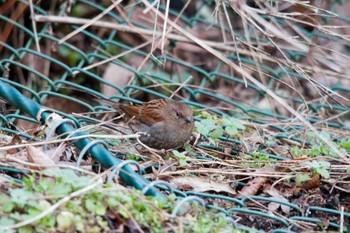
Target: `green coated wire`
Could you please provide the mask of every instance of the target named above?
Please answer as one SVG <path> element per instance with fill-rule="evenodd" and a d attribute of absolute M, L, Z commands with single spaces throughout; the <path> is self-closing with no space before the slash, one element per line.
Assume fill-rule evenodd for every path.
<path fill-rule="evenodd" d="M 30 99 L 24 96 L 18 91 L 7 83 L 0 81 L 0 96 L 6 99 L 12 104 L 17 107 L 22 111 L 27 113 L 34 118 L 36 118 L 38 114 L 43 107 L 37 103 Z M 122 162 L 122 161 L 112 156 L 106 148 L 100 145 L 95 145 L 88 150 L 94 158 L 99 161 L 102 166 L 109 168 L 114 166 Z M 124 166 L 122 171 L 120 173 L 120 177 L 128 184 L 138 189 L 143 189 L 149 181 L 144 178 L 136 173 L 128 166 Z M 71 125 L 67 124 L 63 124 L 57 128 L 56 133 L 60 135 L 75 131 L 75 130 Z M 75 141 L 74 140 L 74 144 L 81 150 L 91 141 L 87 138 L 83 138 Z M 152 188 L 151 187 L 146 194 L 161 198 L 165 198 L 164 195 Z M 41 115 L 43 122 L 50 115 L 48 112 L 43 112 Z M 81 132 L 76 132 L 71 135 L 71 137 L 75 137 L 84 136 L 85 134 Z"/>
<path fill-rule="evenodd" d="M 261 124 L 267 124 L 268 122 L 259 120 L 260 115 L 283 120 L 290 120 L 289 117 L 258 109 L 253 106 L 266 94 L 253 84 L 248 83 L 247 87 L 255 93 L 255 98 L 249 106 L 232 100 L 231 96 L 218 96 L 214 91 L 205 89 L 207 86 L 220 80 L 227 82 L 244 85 L 244 80 L 222 72 L 220 61 L 213 71 L 191 64 L 169 54 L 164 56 L 150 57 L 151 62 L 145 70 L 139 70 L 126 62 L 127 56 L 123 57 L 121 61 L 114 61 L 110 62 L 132 72 L 136 77 L 129 85 L 122 87 L 117 86 L 100 77 L 98 67 L 85 72 L 84 67 L 98 60 L 104 60 L 109 57 L 96 51 L 107 50 L 111 48 L 121 51 L 127 51 L 133 47 L 117 41 L 120 32 L 112 29 L 108 38 L 101 38 L 88 28 L 80 32 L 92 42 L 94 48 L 81 49 L 68 41 L 61 44 L 72 53 L 78 54 L 79 58 L 78 65 L 69 66 L 60 59 L 53 59 L 54 56 L 44 54 L 33 50 L 35 36 L 43 43 L 47 41 L 56 42 L 60 40 L 47 33 L 50 26 L 55 28 L 55 24 L 42 23 L 38 34 L 34 35 L 33 31 L 19 22 L 14 21 L 4 15 L 0 15 L 0 21 L 11 24 L 26 37 L 25 45 L 19 48 L 15 48 L 4 42 L 0 42 L 6 52 L 10 54 L 7 58 L 0 58 L 0 70 L 5 71 L 11 67 L 12 71 L 18 69 L 29 73 L 40 79 L 44 84 L 43 90 L 34 90 L 10 79 L 0 79 L 0 95 L 18 107 L 24 112 L 29 113 L 33 118 L 21 115 L 19 111 L 5 115 L 0 114 L 0 132 L 4 134 L 16 135 L 34 140 L 33 136 L 18 131 L 8 127 L 17 119 L 21 119 L 36 123 L 36 114 L 41 106 L 23 98 L 17 97 L 18 93 L 8 90 L 9 84 L 28 94 L 38 102 L 42 102 L 49 95 L 67 99 L 87 108 L 91 112 L 107 109 L 100 106 L 95 107 L 82 101 L 60 92 L 62 87 L 72 87 L 97 96 L 105 97 L 98 91 L 75 83 L 75 72 L 85 76 L 89 80 L 111 86 L 116 90 L 118 94 L 106 97 L 127 102 L 142 103 L 129 95 L 135 91 L 150 94 L 159 98 L 168 98 L 167 94 L 159 93 L 154 89 L 139 87 L 143 80 L 150 77 L 158 84 L 178 85 L 179 81 L 171 75 L 154 72 L 162 68 L 157 61 L 165 59 L 187 70 L 187 74 L 198 74 L 201 79 L 196 82 L 196 87 L 187 86 L 183 87 L 186 95 L 184 102 L 198 109 L 207 108 L 205 104 L 197 102 L 199 96 L 204 95 L 224 102 L 234 110 L 229 113 L 216 109 L 210 111 L 222 116 L 237 112 L 251 117 L 250 121 Z M 24 63 L 24 59 L 27 54 L 42 58 L 53 66 L 60 66 L 65 72 L 50 78 Z M 302 75 L 283 66 L 278 69 L 263 65 L 259 66 L 270 78 L 267 86 L 271 88 L 278 80 L 288 76 L 301 80 L 306 80 Z M 96 145 L 88 151 L 105 167 L 111 167 L 121 162 L 112 156 L 106 149 L 102 150 Z M 272 136 L 276 139 L 287 139 L 297 142 L 304 142 L 301 138 L 289 136 L 292 132 L 303 130 L 302 124 L 291 127 L 270 126 L 275 130 L 279 132 Z M 332 37 L 316 29 L 311 32 L 301 27 L 297 27 L 300 33 L 305 37 L 310 39 L 316 36 L 326 40 L 341 43 L 349 49 L 350 43 L 338 37 Z M 204 193 L 174 191 L 178 196 L 197 195 L 206 198 L 215 198 L 228 201 L 239 207 L 243 207 L 246 200 L 228 199 L 224 196 Z M 148 181 L 137 176 L 129 175 L 134 171 L 126 169 L 121 174 L 122 178 L 129 185 L 141 189 Z M 313 114 L 326 108 L 338 112 L 348 111 L 347 107 L 336 104 L 328 105 L 320 103 L 307 104 Z M 197 11 L 194 16 L 182 19 L 190 25 L 201 23 L 214 27 L 221 28 L 219 24 L 210 22 Z M 78 4 L 83 4 L 90 9 L 101 12 L 107 8 L 95 2 L 86 0 L 78 0 Z M 301 221 L 321 224 L 322 220 L 298 216 L 289 217 L 288 221 Z M 91 120 L 83 119 L 78 120 L 68 114 L 51 109 L 61 115 L 72 120 L 78 125 L 82 123 L 96 123 Z M 127 17 L 136 26 L 153 29 L 148 26 L 131 19 L 137 6 L 132 6 L 129 10 Z M 291 60 L 306 56 L 306 53 L 288 50 L 283 50 Z M 127 21 L 112 11 L 106 15 L 118 23 L 126 25 Z M 326 208 L 310 207 L 309 210 L 340 215 L 339 211 Z M 342 91 L 350 93 L 350 88 L 337 84 L 329 88 L 334 91 Z M 255 62 L 249 58 L 241 56 L 239 62 L 247 66 L 254 66 Z M 325 126 L 349 130 L 341 124 L 336 122 L 324 122 Z M 56 133 L 60 134 L 73 131 L 72 127 L 68 125 L 62 125 Z M 200 146 L 222 152 L 224 148 L 203 143 Z M 274 219 L 270 215 L 237 208 L 248 214 L 257 214 L 267 218 Z M 241 141 L 221 136 L 220 141 L 225 141 L 239 145 Z M 83 139 L 76 142 L 78 148 L 83 149 L 89 139 Z M 143 58 L 147 56 L 146 52 L 137 49 L 132 54 Z M 289 97 L 288 100 L 299 105 L 305 104 L 302 99 Z M 35 14 L 47 15 L 46 11 L 34 5 Z M 202 10 L 212 2 L 207 0 L 198 2 Z M 252 28 L 247 28 L 252 40 L 257 42 L 260 38 L 254 37 Z M 317 123 L 321 121 L 311 115 L 308 119 L 311 123 Z M 274 229 L 273 233 L 289 233 L 287 229 Z M 279 156 L 266 154 L 270 158 L 278 160 L 287 159 Z M 236 62 L 239 58 L 234 54 L 229 54 L 228 58 Z M 323 12 L 323 23 L 330 19 L 329 15 Z M 280 18 L 274 22 L 282 26 L 286 21 Z M 349 18 L 339 15 L 339 19 L 345 22 L 350 22 Z M 228 210 L 222 209 L 224 213 L 240 212 L 234 209 Z M 339 225 L 330 221 L 329 226 L 339 229 Z M 245 43 L 245 36 L 237 33 L 237 37 Z M 152 195 L 164 197 L 163 195 L 152 189 Z M 253 229 L 241 226 L 241 230 L 252 231 Z M 341 1 L 333 1 L 334 8 Z M 276 220 L 287 226 L 281 219 L 277 218 Z M 233 148 L 230 154 L 238 154 Z M 260 199 L 254 196 L 253 198 L 267 201 L 272 199 Z M 43 118 L 47 117 L 48 113 L 42 113 Z M 29 4 L 27 0 L 21 0 L 22 3 Z M 349 213 L 343 213 L 345 217 L 349 217 Z M 67 26 L 74 29 L 79 27 L 75 26 Z M 224 28 L 228 33 L 230 28 Z M 62 14 L 67 12 L 62 9 Z M 299 209 L 293 205 L 293 209 Z M 292 227 L 290 223 L 288 230 Z M 305 142 L 308 146 L 310 142 Z"/>

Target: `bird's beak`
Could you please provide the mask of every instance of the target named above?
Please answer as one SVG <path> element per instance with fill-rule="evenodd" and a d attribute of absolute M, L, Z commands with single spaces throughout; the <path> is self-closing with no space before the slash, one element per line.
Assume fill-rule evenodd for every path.
<path fill-rule="evenodd" d="M 186 123 L 192 123 L 193 121 L 193 116 L 189 118 L 185 118 Z"/>

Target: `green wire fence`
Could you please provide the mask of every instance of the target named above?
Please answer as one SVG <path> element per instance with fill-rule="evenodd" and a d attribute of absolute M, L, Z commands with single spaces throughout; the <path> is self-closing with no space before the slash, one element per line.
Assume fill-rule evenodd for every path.
<path fill-rule="evenodd" d="M 142 49 L 136 49 L 119 40 L 124 32 L 117 29 L 108 29 L 108 33 L 92 26 L 81 30 L 76 39 L 72 38 L 58 45 L 63 36 L 80 27 L 70 21 L 64 23 L 44 22 L 44 20 L 36 22 L 36 32 L 30 22 L 15 20 L 8 15 L 0 15 L 0 25 L 9 25 L 13 34 L 19 35 L 19 41 L 0 41 L 1 48 L 0 53 L 0 96 L 18 110 L 0 114 L 0 133 L 10 135 L 18 135 L 24 138 L 35 140 L 34 136 L 20 130 L 14 124 L 19 120 L 36 124 L 43 124 L 54 111 L 62 117 L 62 121 L 55 127 L 55 133 L 66 138 L 77 138 L 73 144 L 80 150 L 85 150 L 105 168 L 115 167 L 118 174 L 126 184 L 141 190 L 145 190 L 145 194 L 162 198 L 166 197 L 159 189 L 172 189 L 163 184 L 152 184 L 140 174 L 131 169 L 128 163 L 115 157 L 101 141 L 91 145 L 91 141 L 84 133 L 76 131 L 80 126 L 88 124 L 98 124 L 91 119 L 96 118 L 99 111 L 109 109 L 87 100 L 92 97 L 100 97 L 136 103 L 141 102 L 133 97 L 135 92 L 144 95 L 160 98 L 167 98 L 191 75 L 195 76 L 181 90 L 182 102 L 187 103 L 195 109 L 204 109 L 208 107 L 203 99 L 208 99 L 216 103 L 224 103 L 225 108 L 209 108 L 211 112 L 224 116 L 232 116 L 246 119 L 254 123 L 269 124 L 267 118 L 282 121 L 291 121 L 293 117 L 254 107 L 266 97 L 266 93 L 254 84 L 245 81 L 242 77 L 224 69 L 225 65 L 219 60 L 209 69 L 203 65 L 194 65 L 183 59 L 169 54 L 149 56 L 150 62 L 141 69 L 136 68 L 127 63 L 129 57 L 147 58 L 149 53 Z M 306 211 L 294 204 L 271 198 L 252 196 L 241 199 L 220 195 L 187 191 L 171 190 L 180 198 L 195 196 L 205 199 L 225 200 L 233 204 L 230 208 L 225 209 L 214 205 L 207 205 L 208 208 L 215 208 L 229 216 L 235 216 L 241 213 L 274 221 L 278 227 L 271 232 L 294 232 L 294 222 L 323 223 L 320 219 L 313 218 L 312 212 L 321 212 L 325 216 L 343 216 L 350 219 L 350 213 L 327 208 L 309 206 Z M 293 96 L 282 97 L 289 103 L 296 106 L 303 106 L 309 109 L 307 120 L 324 126 L 338 129 L 349 130 L 345 125 L 336 120 L 321 122 L 318 117 L 320 111 L 330 111 L 335 114 L 348 111 L 347 105 L 337 102 L 330 104 L 320 101 L 306 102 L 301 98 Z M 109 63 L 127 70 L 133 78 L 127 85 L 118 86 L 101 77 L 101 70 L 97 67 L 85 69 L 91 65 L 129 50 L 133 51 L 119 58 L 110 60 Z M 260 64 L 259 69 L 269 76 L 267 87 L 272 89 L 287 77 L 304 82 L 309 80 L 291 68 L 290 64 L 280 64 L 278 68 Z M 196 11 L 181 16 L 183 28 L 188 29 L 199 23 L 219 29 L 220 26 L 203 17 L 202 11 L 213 6 L 214 1 L 196 1 Z M 118 25 L 133 25 L 152 32 L 153 26 L 133 19 L 133 14 L 137 13 L 137 4 L 127 8 L 128 15 L 122 16 L 111 10 L 102 18 Z M 215 83 L 224 83 L 228 86 L 238 85 L 245 86 L 253 95 L 252 101 L 243 103 L 233 96 L 220 94 L 212 88 Z M 251 199 L 262 203 L 273 202 L 288 206 L 293 210 L 291 216 L 283 217 L 252 209 L 246 204 Z M 77 118 L 66 112 L 40 105 L 52 97 L 57 98 L 79 106 L 88 113 L 85 118 Z M 76 0 L 70 14 L 78 16 L 84 12 L 95 17 L 109 7 L 94 1 Z M 299 132 L 305 128 L 297 122 L 292 126 L 284 127 L 276 125 L 270 127 L 278 133 L 272 135 L 276 139 L 286 139 L 296 142 L 304 141 L 298 135 L 294 136 L 293 132 Z M 317 36 L 325 40 L 334 41 L 349 49 L 350 43 L 337 35 L 332 37 L 316 29 L 311 32 L 300 26 L 299 33 L 310 39 Z M 42 3 L 33 6 L 34 15 L 26 17 L 30 21 L 37 17 L 45 16 L 50 17 L 52 10 L 48 4 Z M 236 63 L 240 63 L 247 67 L 255 67 L 256 63 L 250 56 L 238 56 L 234 51 L 225 56 Z M 306 53 L 285 49 L 286 53 L 291 61 L 306 57 Z M 169 63 L 182 69 L 182 73 L 170 74 L 164 71 L 163 63 Z M 337 83 L 328 87 L 331 91 L 350 94 L 350 88 Z M 116 94 L 112 96 L 104 96 L 100 91 L 100 83 L 113 89 Z M 54 14 L 63 17 L 70 11 L 66 2 Z M 223 152 L 223 147 L 201 143 L 197 146 Z M 221 136 L 220 141 L 241 145 L 240 140 Z M 29 1 L 16 1 L 16 6 L 22 6 L 29 15 Z M 327 22 L 333 15 L 324 11 L 321 22 Z M 267 154 L 272 160 L 288 160 L 280 155 Z M 340 227 L 339 223 L 329 222 L 329 226 L 338 231 Z M 173 17 L 177 16 L 179 9 L 171 9 L 169 14 Z M 180 42 L 172 38 L 168 50 Z M 287 23 L 279 17 L 275 23 L 281 26 Z M 333 1 L 333 8 L 341 5 L 343 1 Z M 237 38 L 246 43 L 244 35 L 237 34 Z M 250 30 L 251 41 L 259 41 Z M 338 19 L 348 23 L 350 19 L 345 17 L 338 17 Z M 248 227 L 237 226 L 241 230 L 252 230 Z M 165 86 L 171 90 L 160 89 L 159 86 Z M 81 93 L 88 98 L 77 98 Z M 0 167 L 5 172 L 12 168 Z M 268 40 L 261 39 L 260 43 L 268 43 Z M 44 47 L 52 47 L 52 51 L 45 50 Z M 236 150 L 232 149 L 231 154 L 237 154 Z M 43 46 L 38 50 L 37 43 Z"/>

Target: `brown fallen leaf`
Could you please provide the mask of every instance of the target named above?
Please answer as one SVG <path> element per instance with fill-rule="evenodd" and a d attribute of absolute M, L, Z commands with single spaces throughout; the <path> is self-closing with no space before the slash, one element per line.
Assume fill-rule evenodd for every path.
<path fill-rule="evenodd" d="M 18 135 L 14 135 L 10 142 L 8 143 L 0 143 L 7 146 L 16 145 L 23 143 L 21 137 Z M 12 155 L 17 153 L 18 151 L 17 147 L 16 149 L 14 149 L 6 150 L 6 154 L 10 154 Z M 6 140 L 9 140 L 10 138 L 11 137 L 7 137 Z M 2 140 L 6 138 L 4 138 L 0 141 L 4 141 Z"/>
<path fill-rule="evenodd" d="M 64 156 L 65 152 L 67 149 L 67 145 L 64 143 L 56 147 L 48 149 L 46 152 L 46 155 L 53 160 L 55 163 L 61 160 L 59 159 Z M 66 160 L 67 161 L 69 161 L 70 158 Z"/>
<path fill-rule="evenodd" d="M 282 195 L 280 193 L 277 189 L 271 187 L 267 190 L 264 190 L 264 192 L 268 194 L 274 198 L 274 199 L 288 203 L 290 202 Z M 280 203 L 270 202 L 268 206 L 268 209 L 271 211 L 276 211 L 280 206 L 282 210 L 285 214 L 289 214 L 290 212 L 290 206 L 284 205 L 278 204 Z"/>
<path fill-rule="evenodd" d="M 305 190 L 309 190 L 319 187 L 321 182 L 320 176 L 321 175 L 317 174 L 315 175 L 309 180 L 304 184 L 302 185 L 301 189 Z"/>
<path fill-rule="evenodd" d="M 123 88 L 129 81 L 133 74 L 132 72 L 126 69 L 121 66 L 116 65 L 112 63 L 109 63 L 103 75 L 104 80 L 105 80 L 109 82 L 118 87 Z M 101 86 L 102 93 L 106 96 L 110 96 L 118 93 L 120 92 L 116 89 L 101 82 L 100 86 Z"/>
<path fill-rule="evenodd" d="M 246 196 L 248 196 L 255 195 L 266 182 L 269 179 L 266 177 L 255 177 L 254 179 L 249 181 L 236 196 L 235 198 L 242 198 Z"/>
<path fill-rule="evenodd" d="M 48 157 L 46 153 L 45 153 L 41 150 L 37 148 L 32 146 L 28 146 L 27 149 L 27 157 L 29 161 L 36 164 L 45 165 L 55 165 L 55 163 L 52 159 Z M 36 170 L 42 170 L 46 169 L 46 167 L 36 166 L 31 167 Z"/>
<path fill-rule="evenodd" d="M 266 177 L 255 177 L 255 178 L 249 181 L 241 190 L 236 196 L 235 198 L 242 198 L 246 196 L 255 195 L 260 189 L 267 181 L 270 178 Z M 268 173 L 274 171 L 274 169 L 269 167 L 265 167 L 255 171 L 255 173 Z M 254 176 L 254 173 L 253 174 Z"/>
<path fill-rule="evenodd" d="M 189 190 L 197 192 L 203 192 L 214 191 L 218 193 L 220 192 L 224 192 L 233 195 L 237 194 L 236 193 L 230 186 L 228 182 L 212 180 L 206 177 L 178 177 L 169 181 L 172 185 L 174 188 L 188 191 Z"/>

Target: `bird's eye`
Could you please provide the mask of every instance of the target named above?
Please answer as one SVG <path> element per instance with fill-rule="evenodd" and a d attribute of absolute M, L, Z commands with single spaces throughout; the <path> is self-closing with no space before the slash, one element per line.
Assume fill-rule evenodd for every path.
<path fill-rule="evenodd" d="M 176 117 L 179 118 L 182 116 L 176 111 L 175 110 Z"/>

